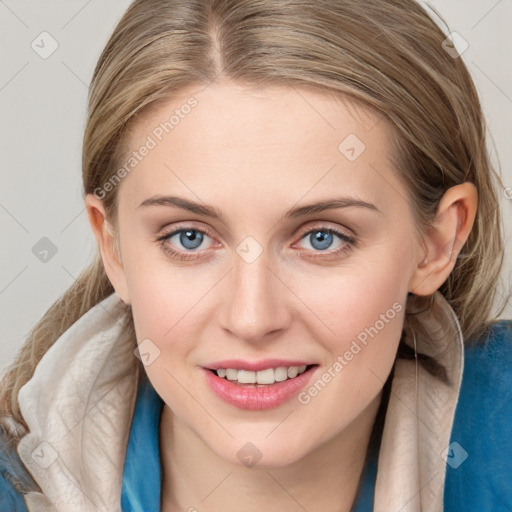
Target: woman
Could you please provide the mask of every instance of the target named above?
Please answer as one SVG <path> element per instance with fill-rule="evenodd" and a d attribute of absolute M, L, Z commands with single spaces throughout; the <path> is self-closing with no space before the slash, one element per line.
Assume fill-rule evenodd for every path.
<path fill-rule="evenodd" d="M 485 124 L 474 85 L 461 59 L 446 51 L 446 36 L 415 1 L 137 1 L 127 10 L 104 49 L 93 76 L 83 150 L 84 202 L 98 246 L 98 257 L 36 326 L 2 383 L 3 467 L 4 510 L 157 511 L 277 510 L 382 511 L 497 510 L 510 504 L 510 390 L 511 324 L 491 315 L 503 254 L 498 197 L 501 181 L 490 164 L 485 143 Z"/>

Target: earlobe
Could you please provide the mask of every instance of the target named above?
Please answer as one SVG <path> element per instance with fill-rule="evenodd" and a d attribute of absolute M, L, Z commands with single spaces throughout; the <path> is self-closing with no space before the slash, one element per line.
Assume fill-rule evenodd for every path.
<path fill-rule="evenodd" d="M 465 182 L 447 190 L 439 203 L 435 221 L 424 240 L 424 252 L 411 279 L 409 289 L 416 295 L 431 295 L 444 283 L 452 271 L 459 255 L 471 231 L 476 215 L 478 199 L 477 189 L 473 183 Z"/>
<path fill-rule="evenodd" d="M 119 296 L 126 304 L 130 304 L 126 276 L 122 261 L 119 247 L 117 247 L 115 233 L 106 216 L 102 201 L 91 194 L 87 194 L 85 200 L 88 219 L 98 244 L 105 270 L 110 281 L 116 292 Z"/>

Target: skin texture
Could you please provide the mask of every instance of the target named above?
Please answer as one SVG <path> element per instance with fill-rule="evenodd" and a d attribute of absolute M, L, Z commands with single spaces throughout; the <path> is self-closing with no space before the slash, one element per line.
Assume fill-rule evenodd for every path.
<path fill-rule="evenodd" d="M 449 255 L 454 241 L 457 251 L 469 234 L 477 208 L 477 190 L 469 182 L 448 189 L 439 206 L 437 227 L 423 240 L 415 233 L 407 190 L 395 174 L 389 159 L 390 144 L 385 123 L 368 110 L 315 91 L 276 87 L 259 90 L 226 82 L 216 82 L 206 88 L 194 87 L 140 119 L 128 135 L 129 148 L 138 149 L 160 123 L 192 95 L 199 102 L 119 184 L 120 256 L 116 252 L 101 200 L 89 193 L 86 198 L 88 217 L 100 248 L 107 274 L 119 296 L 132 306 L 138 343 L 148 337 L 161 353 L 146 369 L 150 382 L 166 403 L 159 430 L 163 473 L 162 510 L 234 511 L 245 510 L 289 511 L 302 510 L 348 511 L 353 503 L 383 385 L 392 368 L 403 325 L 407 294 L 432 295 L 451 273 L 457 254 Z M 237 357 L 253 361 L 269 357 L 295 358 L 320 364 L 319 378 L 367 327 L 373 326 L 395 304 L 400 309 L 355 357 L 306 405 L 295 398 L 274 409 L 248 412 L 222 402 L 209 388 L 200 367 L 216 360 Z M 286 210 L 323 200 L 351 196 L 376 205 L 379 211 L 361 207 L 332 209 L 298 218 L 284 219 Z M 141 202 L 155 195 L 174 195 L 221 209 L 223 220 L 167 206 L 138 207 Z M 209 230 L 196 252 L 181 243 L 179 233 L 164 243 L 179 251 L 193 253 L 193 258 L 182 262 L 166 254 L 156 238 L 177 228 Z M 337 147 L 350 134 L 355 134 L 367 148 L 352 162 Z M 236 250 L 248 235 L 257 241 L 263 252 L 249 264 Z M 330 227 L 356 239 L 354 246 L 335 235 L 323 251 L 314 234 Z M 254 467 L 246 467 L 236 455 L 249 442 L 253 443 L 262 455 Z"/>

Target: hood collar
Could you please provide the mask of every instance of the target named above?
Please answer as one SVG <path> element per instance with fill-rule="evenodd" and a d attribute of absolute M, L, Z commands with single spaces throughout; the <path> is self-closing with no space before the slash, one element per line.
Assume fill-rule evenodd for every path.
<path fill-rule="evenodd" d="M 29 428 L 29 433 L 20 440 L 17 447 L 18 454 L 44 493 L 31 492 L 25 495 L 28 511 L 67 512 L 72 505 L 82 512 L 110 512 L 119 511 L 123 464 L 136 397 L 139 368 L 132 343 L 122 335 L 125 331 L 126 306 L 115 292 L 87 312 L 58 338 L 42 358 L 36 368 L 33 377 L 19 390 L 18 399 L 21 412 Z"/>
<path fill-rule="evenodd" d="M 429 356 L 445 368 L 446 376 L 444 380 L 427 371 L 417 358 L 410 360 L 400 358 L 396 360 L 379 455 L 375 494 L 374 512 L 398 511 L 403 512 L 443 512 L 443 503 L 447 452 L 463 373 L 464 343 L 460 325 L 453 309 L 440 292 L 436 290 L 426 307 L 424 297 L 412 296 L 407 301 L 404 343 L 420 354 Z"/>

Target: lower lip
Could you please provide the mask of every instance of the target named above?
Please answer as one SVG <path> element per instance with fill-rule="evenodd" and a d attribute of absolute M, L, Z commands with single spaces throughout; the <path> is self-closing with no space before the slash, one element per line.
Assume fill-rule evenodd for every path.
<path fill-rule="evenodd" d="M 302 374 L 294 378 L 268 385 L 258 387 L 255 385 L 239 385 L 218 376 L 213 372 L 207 369 L 202 368 L 206 373 L 206 378 L 209 385 L 215 394 L 227 403 L 239 408 L 249 410 L 265 410 L 277 407 L 288 401 L 297 394 L 299 390 L 305 386 L 319 366 L 313 366 Z"/>

